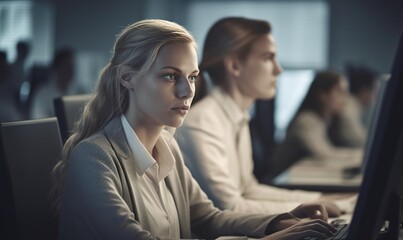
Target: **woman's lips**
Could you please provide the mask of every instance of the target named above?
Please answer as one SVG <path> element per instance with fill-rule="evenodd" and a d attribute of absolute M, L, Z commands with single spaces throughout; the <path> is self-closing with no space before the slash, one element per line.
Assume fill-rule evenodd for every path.
<path fill-rule="evenodd" d="M 181 105 L 183 106 L 180 106 L 172 108 L 172 110 L 173 110 L 181 114 L 185 114 L 189 111 L 190 107 L 186 105 Z"/>

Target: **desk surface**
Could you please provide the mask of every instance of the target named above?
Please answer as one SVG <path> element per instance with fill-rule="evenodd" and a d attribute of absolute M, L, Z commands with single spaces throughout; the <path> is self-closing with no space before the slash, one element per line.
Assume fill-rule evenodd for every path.
<path fill-rule="evenodd" d="M 303 159 L 295 164 L 275 178 L 272 183 L 274 185 L 280 187 L 292 189 L 299 189 L 320 191 L 329 192 L 341 191 L 346 192 L 354 192 L 358 191 L 362 180 L 362 174 L 358 174 L 353 176 L 346 176 L 343 170 L 349 167 L 356 166 L 357 162 L 349 162 L 351 163 L 327 160 L 325 161 L 320 161 L 312 159 Z"/>

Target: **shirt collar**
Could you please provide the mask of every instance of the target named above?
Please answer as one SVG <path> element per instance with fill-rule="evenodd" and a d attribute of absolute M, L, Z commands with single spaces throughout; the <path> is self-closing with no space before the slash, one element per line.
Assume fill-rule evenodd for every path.
<path fill-rule="evenodd" d="M 225 113 L 230 121 L 234 123 L 236 125 L 240 125 L 250 120 L 250 115 L 248 111 L 243 112 L 235 102 L 228 94 L 218 87 L 216 87 L 210 91 L 213 98 L 217 101 L 219 105 Z"/>
<path fill-rule="evenodd" d="M 133 156 L 134 162 L 137 167 L 138 174 L 142 176 L 144 173 L 154 165 L 158 163 L 147 150 L 141 142 L 133 129 L 130 125 L 123 113 L 121 116 L 121 120 L 126 137 Z M 162 180 L 170 173 L 174 166 L 175 160 L 173 155 L 170 149 L 164 139 L 160 136 L 157 141 L 155 146 L 157 159 L 159 160 L 158 173 L 158 181 Z"/>

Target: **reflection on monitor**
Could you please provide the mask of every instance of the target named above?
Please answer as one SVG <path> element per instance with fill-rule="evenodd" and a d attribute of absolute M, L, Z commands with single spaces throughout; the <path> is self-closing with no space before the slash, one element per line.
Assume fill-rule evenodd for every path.
<path fill-rule="evenodd" d="M 363 162 L 360 168 L 359 172 L 363 172 L 366 166 L 372 147 L 374 147 L 374 136 L 378 122 L 380 117 L 379 117 L 381 110 L 382 103 L 386 89 L 387 84 L 389 79 L 380 79 L 379 82 L 379 88 L 378 92 L 372 115 L 369 122 L 367 139 L 365 149 Z"/>

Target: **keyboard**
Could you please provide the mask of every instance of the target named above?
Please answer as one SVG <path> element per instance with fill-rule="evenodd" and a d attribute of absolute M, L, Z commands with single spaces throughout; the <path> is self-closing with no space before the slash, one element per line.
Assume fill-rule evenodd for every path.
<path fill-rule="evenodd" d="M 341 224 L 336 226 L 337 232 L 332 236 L 328 238 L 325 239 L 328 240 L 341 240 L 346 239 L 348 232 L 348 224 Z M 323 238 L 311 237 L 307 237 L 302 240 L 323 240 Z"/>

